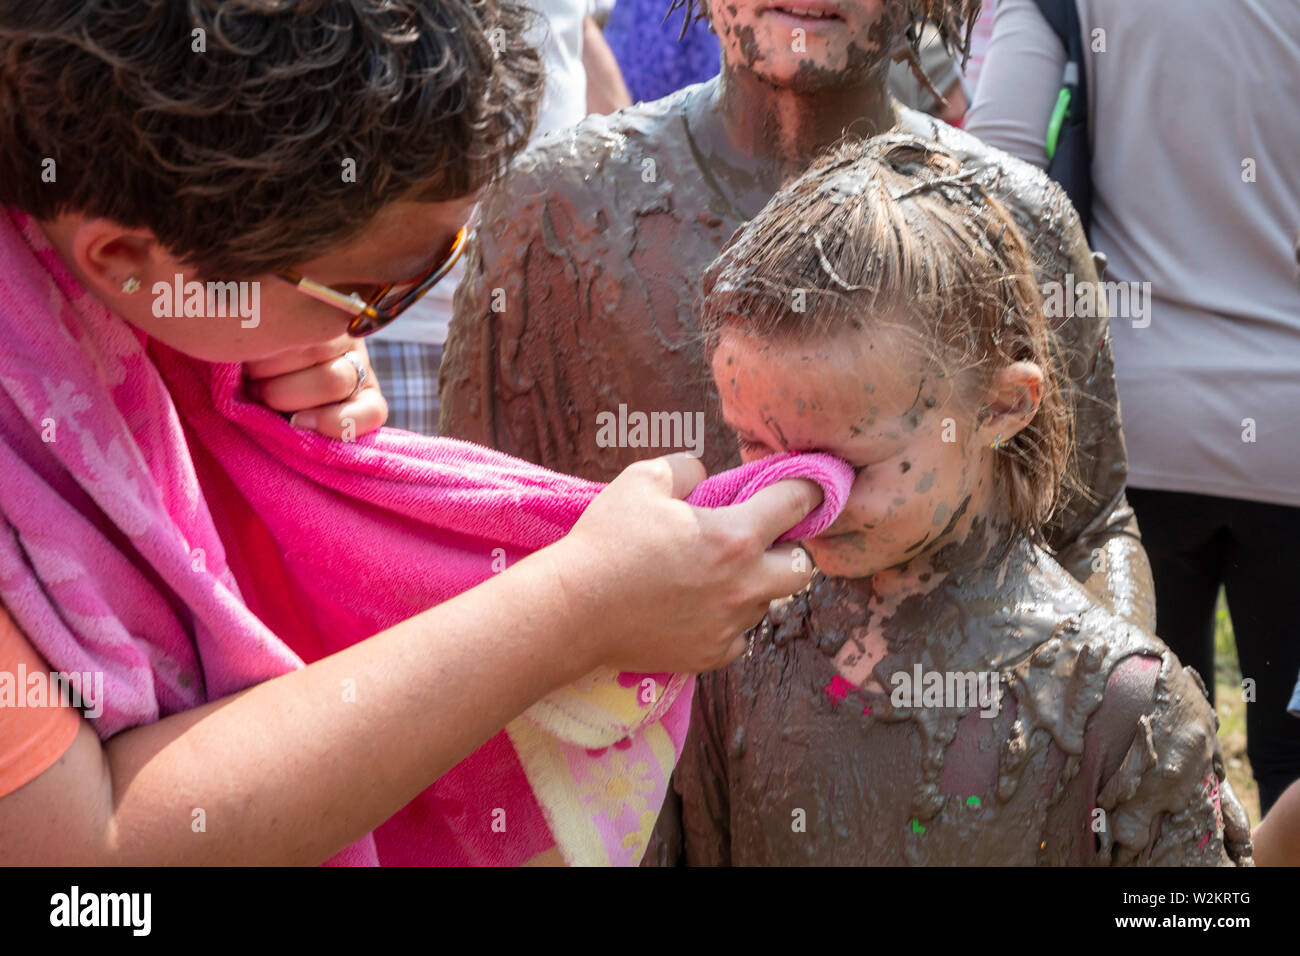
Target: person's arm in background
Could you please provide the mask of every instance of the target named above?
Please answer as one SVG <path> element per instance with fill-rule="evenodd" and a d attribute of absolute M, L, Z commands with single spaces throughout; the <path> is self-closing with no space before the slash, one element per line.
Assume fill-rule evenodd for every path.
<path fill-rule="evenodd" d="M 992 37 L 971 107 L 966 116 L 965 129 L 986 143 L 1043 169 L 1047 168 L 1046 133 L 1062 84 L 1067 52 L 1032 0 L 999 0 Z"/>
<path fill-rule="evenodd" d="M 791 571 L 790 546 L 765 549 L 816 505 L 819 495 L 808 482 L 781 482 L 739 505 L 710 511 L 691 508 L 679 500 L 705 476 L 702 464 L 684 455 L 635 464 L 598 496 L 567 536 L 458 596 L 351 647 L 228 697 L 118 733 L 103 743 L 87 720 L 58 762 L 0 799 L 0 865 L 295 865 L 319 863 L 370 832 L 535 701 L 602 664 L 632 672 L 695 671 L 723 665 L 744 651 L 743 630 L 760 619 L 772 598 L 804 587 L 809 575 Z M 342 704 L 339 688 L 349 680 L 365 691 Z M 204 810 L 206 831 L 191 829 L 194 809 Z"/>
<path fill-rule="evenodd" d="M 582 58 L 587 78 L 587 108 L 589 113 L 607 114 L 631 105 L 632 99 L 617 62 L 598 23 L 589 15 L 584 21 L 583 50 Z"/>
<path fill-rule="evenodd" d="M 1255 860 L 1258 866 L 1300 866 L 1300 781 L 1295 781 L 1281 796 L 1253 832 L 1251 837 L 1255 847 Z"/>

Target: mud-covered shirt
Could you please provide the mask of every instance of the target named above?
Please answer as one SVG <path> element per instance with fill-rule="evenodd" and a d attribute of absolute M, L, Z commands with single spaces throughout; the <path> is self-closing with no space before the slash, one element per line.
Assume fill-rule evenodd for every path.
<path fill-rule="evenodd" d="M 1198 675 L 1184 668 L 1162 643 L 1098 608 L 1054 562 L 1039 550 L 1018 580 L 1014 568 L 998 588 L 988 579 L 941 586 L 903 614 L 886 655 L 873 670 L 885 693 L 862 691 L 838 675 L 833 658 L 840 641 L 816 628 L 817 601 L 839 600 L 836 581 L 817 577 L 810 588 L 771 613 L 752 635 L 751 650 L 726 669 L 700 676 L 686 748 L 674 778 L 679 805 L 670 800 L 648 854 L 647 865 L 1229 865 L 1249 862 L 1249 822 L 1225 779 L 1216 736 L 1217 722 Z M 952 700 L 908 697 L 897 675 L 987 673 L 997 674 L 997 706 L 952 707 Z"/>

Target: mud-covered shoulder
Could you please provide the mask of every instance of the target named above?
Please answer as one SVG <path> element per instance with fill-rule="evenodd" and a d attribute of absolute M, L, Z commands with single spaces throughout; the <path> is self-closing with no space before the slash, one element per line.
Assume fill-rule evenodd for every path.
<path fill-rule="evenodd" d="M 1091 265 L 1091 256 L 1078 215 L 1064 190 L 1042 170 L 971 135 L 923 113 L 900 106 L 900 126 L 910 132 L 934 139 L 961 159 L 964 165 L 982 169 L 985 186 L 1013 213 L 1019 227 L 1035 250 L 1042 279 L 1058 278 L 1053 273 L 1080 272 L 1072 263 Z"/>
<path fill-rule="evenodd" d="M 1114 863 L 1189 866 L 1252 865 L 1249 822 L 1227 779 L 1217 735 L 1218 721 L 1199 676 L 1166 650 L 1161 660 L 1150 705 L 1137 722 L 1137 731 L 1117 771 L 1107 779 L 1096 802 L 1108 815 L 1103 849 Z"/>
<path fill-rule="evenodd" d="M 609 233 L 630 216 L 671 208 L 671 182 L 681 163 L 680 151 L 665 145 L 683 140 L 674 127 L 682 123 L 681 111 L 688 88 L 663 99 L 631 106 L 610 115 L 591 114 L 573 127 L 552 132 L 536 141 L 514 161 L 507 173 L 489 191 L 482 208 L 480 235 L 515 233 L 520 228 L 536 228 L 548 207 L 571 217 L 580 232 Z"/>
<path fill-rule="evenodd" d="M 1008 682 L 1018 708 L 1013 736 L 1028 740 L 1039 730 L 1046 730 L 1067 756 L 1067 782 L 1086 763 L 1090 751 L 1101 755 L 1095 806 L 1102 814 L 1094 817 L 1098 845 L 1094 862 L 1109 865 L 1250 865 L 1249 823 L 1227 780 L 1217 737 L 1218 721 L 1199 675 L 1184 666 L 1160 639 L 1092 603 L 1081 611 L 1073 599 L 1082 594 L 1081 586 L 1061 570 L 1055 577 L 1061 599 L 1033 607 L 1026 617 L 1052 629 L 1051 635 L 1011 668 Z"/>

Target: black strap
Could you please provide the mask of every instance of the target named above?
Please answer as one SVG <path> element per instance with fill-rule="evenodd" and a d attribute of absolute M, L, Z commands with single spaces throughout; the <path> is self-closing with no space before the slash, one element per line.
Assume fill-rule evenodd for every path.
<path fill-rule="evenodd" d="M 1075 0 L 1034 0 L 1036 5 L 1067 51 L 1067 61 L 1076 64 L 1078 81 L 1069 86 L 1071 93 L 1070 106 L 1057 147 L 1057 151 L 1048 169 L 1049 174 L 1066 188 L 1081 218 L 1086 232 L 1091 228 L 1091 148 L 1088 128 L 1089 114 L 1087 75 L 1087 55 Z"/>

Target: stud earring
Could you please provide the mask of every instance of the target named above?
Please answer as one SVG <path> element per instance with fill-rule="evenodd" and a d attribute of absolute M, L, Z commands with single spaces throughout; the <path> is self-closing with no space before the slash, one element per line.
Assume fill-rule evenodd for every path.
<path fill-rule="evenodd" d="M 123 282 L 121 289 L 124 294 L 133 294 L 139 290 L 141 286 L 140 282 L 137 277 L 131 276 Z"/>
<path fill-rule="evenodd" d="M 998 450 L 1003 440 L 1001 432 L 998 437 L 989 447 L 993 450 Z"/>

